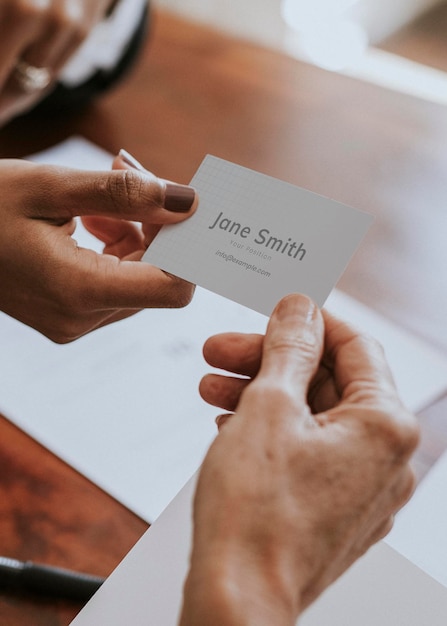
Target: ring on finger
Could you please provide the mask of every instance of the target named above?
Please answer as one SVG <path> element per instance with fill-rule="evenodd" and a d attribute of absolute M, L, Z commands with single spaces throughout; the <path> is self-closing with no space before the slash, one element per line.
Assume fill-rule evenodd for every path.
<path fill-rule="evenodd" d="M 31 93 L 44 90 L 51 82 L 51 74 L 48 68 L 44 67 L 39 67 L 31 65 L 21 59 L 15 66 L 15 77 L 21 88 L 27 93 Z"/>

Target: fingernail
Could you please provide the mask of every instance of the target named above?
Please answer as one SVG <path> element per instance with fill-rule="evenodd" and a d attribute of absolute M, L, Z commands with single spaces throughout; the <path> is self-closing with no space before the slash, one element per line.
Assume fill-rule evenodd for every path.
<path fill-rule="evenodd" d="M 310 325 L 313 321 L 316 314 L 317 308 L 314 302 L 308 297 L 302 294 L 291 294 L 282 299 L 277 306 L 276 311 L 276 315 L 279 320 L 283 320 L 291 317 L 298 318 L 303 321 L 306 325 Z"/>
<path fill-rule="evenodd" d="M 121 148 L 118 154 L 118 155 L 125 163 L 133 168 L 141 171 L 145 171 L 145 168 L 129 153 L 125 150 Z"/>
<path fill-rule="evenodd" d="M 226 413 L 228 414 L 222 414 L 218 415 L 215 419 L 215 422 L 217 426 L 219 431 L 223 427 L 225 423 L 234 417 L 234 414 L 230 414 Z"/>
<path fill-rule="evenodd" d="M 191 187 L 168 182 L 166 184 L 164 207 L 167 211 L 176 212 L 188 212 L 191 208 L 195 199 L 195 190 Z"/>

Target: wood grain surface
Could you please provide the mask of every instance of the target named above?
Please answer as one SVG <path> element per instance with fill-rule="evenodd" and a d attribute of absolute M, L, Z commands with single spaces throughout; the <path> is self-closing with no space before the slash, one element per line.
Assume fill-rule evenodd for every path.
<path fill-rule="evenodd" d="M 136 68 L 120 86 L 87 109 L 69 118 L 40 120 L 30 115 L 15 121 L 0 132 L 0 157 L 20 157 L 45 148 L 73 134 L 80 134 L 115 154 L 123 146 L 159 176 L 187 183 L 206 153 L 211 153 L 302 186 L 374 214 L 376 222 L 339 283 L 340 288 L 447 354 L 447 256 L 445 240 L 447 229 L 447 116 L 444 108 L 320 69 L 160 12 L 154 16 L 151 36 Z M 144 530 L 147 525 L 4 419 L 0 419 L 0 552 L 16 558 L 32 559 L 107 576 Z M 0 593 L 0 623 L 4 626 L 66 626 L 81 607 L 71 604 Z M 423 442 L 414 462 L 421 477 L 447 447 L 446 397 L 422 412 Z"/>
<path fill-rule="evenodd" d="M 43 447 L 0 415 L 0 555 L 54 565 L 105 577 L 112 571 L 147 528 L 147 524 Z M 70 623 L 81 607 L 80 603 L 45 598 L 30 594 L 21 595 L 0 589 L 0 625 L 5 626 L 48 626 Z"/>

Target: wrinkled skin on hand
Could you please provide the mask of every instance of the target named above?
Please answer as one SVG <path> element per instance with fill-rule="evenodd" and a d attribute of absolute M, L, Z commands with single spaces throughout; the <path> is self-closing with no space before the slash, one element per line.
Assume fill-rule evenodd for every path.
<path fill-rule="evenodd" d="M 15 67 L 18 61 L 22 60 L 33 66 L 48 68 L 54 82 L 63 66 L 74 53 L 95 25 L 103 18 L 114 3 L 112 0 L 0 0 L 0 125 L 4 124 L 13 117 L 23 112 L 38 102 L 44 94 L 39 91 L 32 93 L 25 93 L 16 78 Z"/>
<path fill-rule="evenodd" d="M 209 374 L 200 383 L 203 399 L 232 413 L 219 417 L 220 430 L 206 457 L 200 472 L 194 506 L 194 534 L 190 570 L 186 581 L 181 626 L 293 625 L 302 611 L 376 541 L 390 530 L 395 512 L 409 499 L 414 487 L 414 477 L 408 461 L 419 439 L 416 418 L 404 408 L 398 397 L 380 346 L 328 313 L 321 313 L 305 296 L 291 295 L 282 300 L 274 311 L 265 337 L 258 335 L 224 334 L 209 339 L 203 351 L 210 365 L 227 370 L 232 375 Z"/>
<path fill-rule="evenodd" d="M 192 214 L 197 206 L 197 199 L 190 188 L 180 187 L 191 191 L 193 200 L 189 210 L 178 213 L 165 208 L 168 188 L 176 190 L 178 186 L 158 178 L 145 170 L 131 168 L 118 156 L 113 163 L 115 171 L 92 172 L 6 159 L 0 161 L 0 185 L 3 193 L 0 202 L 1 225 L 0 236 L 0 309 L 59 343 L 69 342 L 97 328 L 128 316 L 143 308 L 185 306 L 192 298 L 194 286 L 140 260 L 162 224 L 179 222 Z M 75 237 L 75 216 L 81 216 L 87 229 L 104 243 L 103 255 L 78 246 Z"/>

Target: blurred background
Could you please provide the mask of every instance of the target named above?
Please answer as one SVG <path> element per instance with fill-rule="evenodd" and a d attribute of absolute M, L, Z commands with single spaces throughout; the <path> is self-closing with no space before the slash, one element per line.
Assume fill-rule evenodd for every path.
<path fill-rule="evenodd" d="M 447 104 L 447 1 L 441 0 L 332 0 L 225 0 L 156 0 L 155 4 L 181 15 L 215 27 L 226 32 L 276 49 L 329 70 L 340 72 L 436 102 Z"/>

